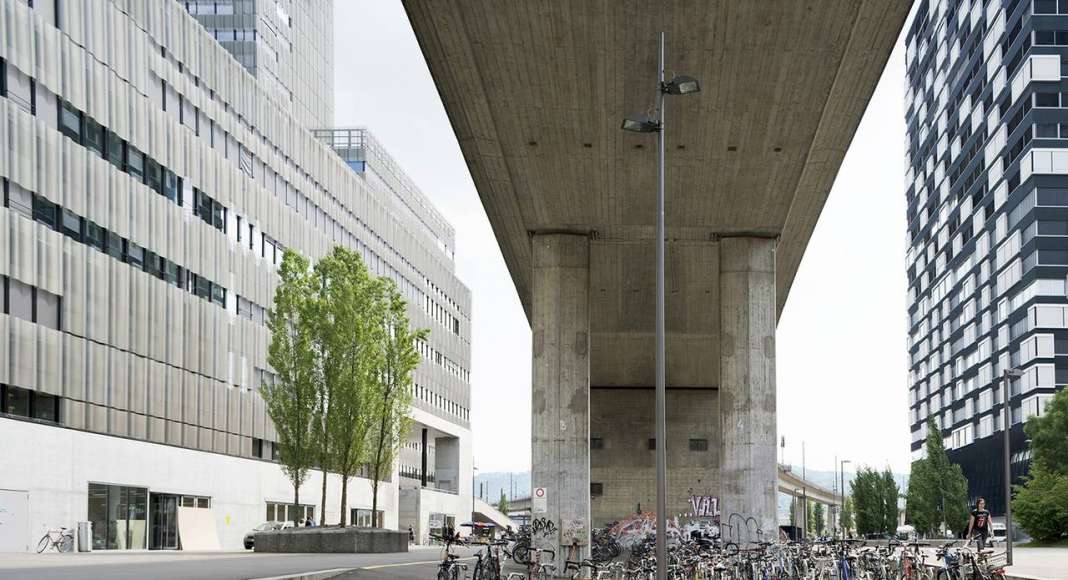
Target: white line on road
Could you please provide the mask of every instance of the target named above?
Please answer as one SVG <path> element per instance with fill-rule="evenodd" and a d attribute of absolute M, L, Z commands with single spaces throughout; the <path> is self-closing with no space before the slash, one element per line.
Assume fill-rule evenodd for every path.
<path fill-rule="evenodd" d="M 353 569 L 351 568 L 337 568 L 335 569 L 331 569 L 307 572 L 303 572 L 283 575 L 270 577 L 256 578 L 250 580 L 291 580 L 299 578 L 329 578 L 330 576 L 337 575 Z"/>
<path fill-rule="evenodd" d="M 399 567 L 432 564 L 438 564 L 443 560 L 437 559 L 439 560 L 413 562 L 388 564 L 369 566 L 357 568 L 359 570 L 373 570 L 377 569 Z M 455 561 L 468 561 L 477 559 L 474 557 L 468 557 L 464 558 L 459 558 Z"/>

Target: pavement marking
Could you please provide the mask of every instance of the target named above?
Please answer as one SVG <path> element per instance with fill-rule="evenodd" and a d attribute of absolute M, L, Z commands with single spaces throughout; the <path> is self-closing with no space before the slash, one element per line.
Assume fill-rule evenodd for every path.
<path fill-rule="evenodd" d="M 436 560 L 389 564 L 369 566 L 356 568 L 356 570 L 372 570 L 386 568 L 401 567 L 418 565 L 439 564 L 442 560 L 438 559 Z M 476 557 L 468 557 L 464 558 L 459 558 L 454 561 L 465 561 L 476 560 Z M 265 580 L 271 580 L 269 579 L 262 579 Z"/>
<path fill-rule="evenodd" d="M 353 569 L 351 568 L 338 568 L 332 569 L 296 573 L 277 576 L 256 578 L 250 580 L 290 580 L 296 578 L 305 578 L 316 577 L 327 578 L 338 575 Z"/>

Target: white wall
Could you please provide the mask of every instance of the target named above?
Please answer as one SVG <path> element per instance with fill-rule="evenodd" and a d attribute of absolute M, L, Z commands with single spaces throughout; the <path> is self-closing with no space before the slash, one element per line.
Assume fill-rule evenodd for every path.
<path fill-rule="evenodd" d="M 292 502 L 293 488 L 275 463 L 210 453 L 10 419 L 0 419 L 0 489 L 29 491 L 29 533 L 35 542 L 47 529 L 62 526 L 73 527 L 75 522 L 87 519 L 87 494 L 89 482 L 117 484 L 149 488 L 149 492 L 159 492 L 211 496 L 222 549 L 241 549 L 244 534 L 265 519 L 265 501 Z M 393 481 L 380 485 L 380 508 L 385 510 L 385 527 L 395 529 L 398 525 L 397 479 L 395 475 Z M 371 488 L 369 480 L 357 479 L 349 483 L 348 508 L 371 508 Z M 340 477 L 331 474 L 328 479 L 326 522 L 335 524 L 339 519 Z M 321 478 L 316 471 L 301 488 L 301 503 L 314 504 L 320 510 Z"/>

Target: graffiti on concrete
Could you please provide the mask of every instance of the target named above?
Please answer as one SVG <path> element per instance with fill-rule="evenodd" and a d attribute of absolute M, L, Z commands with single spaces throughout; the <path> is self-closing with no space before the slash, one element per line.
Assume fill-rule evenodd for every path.
<path fill-rule="evenodd" d="M 530 522 L 530 533 L 533 535 L 548 536 L 557 532 L 557 526 L 553 520 L 546 518 L 536 518 Z"/>
<path fill-rule="evenodd" d="M 720 515 L 717 497 L 708 495 L 690 495 L 690 503 L 692 510 L 690 516 L 697 518 L 709 518 L 718 522 Z"/>

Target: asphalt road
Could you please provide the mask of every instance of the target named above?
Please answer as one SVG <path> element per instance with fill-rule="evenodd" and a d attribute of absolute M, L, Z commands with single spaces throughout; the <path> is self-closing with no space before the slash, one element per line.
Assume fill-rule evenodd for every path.
<path fill-rule="evenodd" d="M 247 580 L 339 569 L 358 569 L 357 574 L 349 577 L 362 579 L 381 578 L 434 578 L 441 549 L 420 549 L 404 554 L 259 554 L 251 552 L 184 553 L 180 552 L 97 552 L 85 554 L 4 554 L 0 559 L 0 580 L 147 580 Z M 461 549 L 454 552 L 469 557 L 474 551 Z"/>

